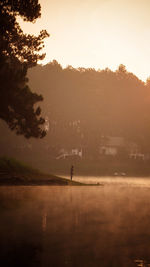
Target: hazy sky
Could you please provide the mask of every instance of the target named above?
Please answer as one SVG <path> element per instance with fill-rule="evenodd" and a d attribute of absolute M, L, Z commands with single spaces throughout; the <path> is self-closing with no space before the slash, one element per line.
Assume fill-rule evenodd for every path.
<path fill-rule="evenodd" d="M 50 38 L 45 41 L 46 58 L 43 63 L 47 63 L 55 58 L 62 66 L 72 65 L 74 67 L 93 67 L 97 69 L 103 69 L 107 67 L 113 70 L 117 69 L 120 64 L 126 65 L 128 71 L 135 73 L 140 79 L 145 80 L 150 74 L 150 0 L 41 0 L 42 16 L 35 24 L 27 23 L 21 23 L 25 32 L 37 34 L 42 29 L 46 29 L 50 34 Z"/>

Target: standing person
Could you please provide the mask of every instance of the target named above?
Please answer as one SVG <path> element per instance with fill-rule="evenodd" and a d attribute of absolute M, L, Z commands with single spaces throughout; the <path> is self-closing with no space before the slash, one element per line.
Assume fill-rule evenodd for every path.
<path fill-rule="evenodd" d="M 71 177 L 71 181 L 72 180 L 74 168 L 73 164 L 71 167 L 70 173 Z"/>

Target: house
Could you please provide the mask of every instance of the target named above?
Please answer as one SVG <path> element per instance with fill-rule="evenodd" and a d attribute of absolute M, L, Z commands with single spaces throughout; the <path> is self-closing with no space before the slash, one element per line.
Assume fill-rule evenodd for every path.
<path fill-rule="evenodd" d="M 139 159 L 145 160 L 145 154 L 143 153 L 141 153 L 139 146 L 135 143 L 130 143 L 129 146 L 129 158 L 132 159 L 136 159 L 134 160 Z"/>
<path fill-rule="evenodd" d="M 75 148 L 71 150 L 71 155 L 78 155 L 81 159 L 82 157 L 82 149 Z"/>
<path fill-rule="evenodd" d="M 59 151 L 59 155 L 55 158 L 58 159 L 65 159 L 75 157 L 82 158 L 83 154 L 82 148 L 78 149 L 80 148 L 75 148 L 68 150 L 62 149 Z"/>
<path fill-rule="evenodd" d="M 125 146 L 124 138 L 122 137 L 112 137 L 110 136 L 106 137 L 102 136 L 101 139 L 101 144 L 99 150 L 100 155 L 104 155 L 108 156 L 108 155 L 112 156 L 116 156 L 118 154 L 119 150 Z"/>

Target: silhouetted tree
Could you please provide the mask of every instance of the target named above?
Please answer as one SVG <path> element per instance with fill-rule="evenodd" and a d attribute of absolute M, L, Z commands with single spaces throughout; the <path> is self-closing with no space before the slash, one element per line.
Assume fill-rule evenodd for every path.
<path fill-rule="evenodd" d="M 121 64 L 120 64 L 117 71 L 121 73 L 126 73 L 127 71 L 125 65 Z"/>
<path fill-rule="evenodd" d="M 36 65 L 38 60 L 44 59 L 45 54 L 39 54 L 39 52 L 43 47 L 43 39 L 49 35 L 45 30 L 41 31 L 38 37 L 31 35 L 24 34 L 17 21 L 17 16 L 21 16 L 26 21 L 34 22 L 40 15 L 40 10 L 41 8 L 37 0 L 1 0 L 0 3 L 0 118 L 4 120 L 7 123 L 11 130 L 15 130 L 16 134 L 21 134 L 28 138 L 32 136 L 42 138 L 45 134 L 45 130 L 41 128 L 44 123 L 44 119 L 40 117 L 41 111 L 40 107 L 33 106 L 39 101 L 43 101 L 43 97 L 35 93 L 32 93 L 28 85 L 27 72 L 28 68 Z"/>

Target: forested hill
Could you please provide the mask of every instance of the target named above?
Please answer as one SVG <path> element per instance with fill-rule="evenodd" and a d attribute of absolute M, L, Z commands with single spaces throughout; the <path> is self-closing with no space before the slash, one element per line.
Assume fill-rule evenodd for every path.
<path fill-rule="evenodd" d="M 130 140 L 140 143 L 143 148 L 147 148 L 150 137 L 150 81 L 148 80 L 146 84 L 140 80 L 134 74 L 127 71 L 124 65 L 120 65 L 116 71 L 114 72 L 109 69 L 102 70 L 88 69 L 82 68 L 76 69 L 70 66 L 64 69 L 61 66 L 56 60 L 44 66 L 38 66 L 30 70 L 28 74 L 29 80 L 32 89 L 44 96 L 44 100 L 42 104 L 43 113 L 48 117 L 50 124 L 50 130 L 48 134 L 50 140 L 54 139 L 53 133 L 55 136 L 55 142 L 61 144 L 61 142 L 66 143 L 89 143 L 90 138 L 90 145 L 98 139 L 101 135 L 122 136 Z M 69 136 L 71 137 L 69 141 Z"/>
<path fill-rule="evenodd" d="M 122 158 L 124 163 L 125 161 L 130 167 L 135 165 L 126 161 L 129 154 L 130 148 L 128 150 L 128 145 L 133 143 L 139 152 L 150 155 L 150 81 L 148 80 L 146 84 L 140 80 L 133 74 L 128 72 L 123 65 L 119 66 L 118 70 L 114 72 L 108 69 L 97 71 L 93 69 L 83 69 L 85 68 L 76 69 L 69 67 L 64 69 L 55 61 L 44 66 L 39 66 L 32 68 L 28 74 L 29 80 L 29 86 L 36 92 L 43 95 L 44 99 L 41 103 L 42 112 L 42 116 L 46 118 L 46 123 L 47 135 L 42 139 L 37 139 L 33 138 L 27 139 L 22 136 L 17 136 L 14 132 L 9 129 L 5 122 L 0 121 L 0 156 L 6 155 L 26 162 L 49 173 L 68 172 L 71 162 L 56 160 L 63 151 L 69 151 L 72 149 L 78 149 L 83 152 L 83 162 L 85 159 L 85 165 L 81 160 L 81 168 L 90 166 L 88 172 L 94 173 L 101 160 L 100 153 L 100 147 L 107 141 L 107 137 L 120 137 L 124 139 L 124 150 L 118 153 L 126 153 L 126 159 Z M 98 161 L 96 166 L 88 165 L 87 160 Z M 123 154 L 118 154 L 116 159 L 118 164 L 122 164 L 120 156 Z M 109 157 L 103 165 L 108 170 Z M 115 168 L 109 173 L 113 173 L 116 167 L 112 167 Z M 132 171 L 134 175 L 139 172 Z M 140 166 L 137 160 L 137 166 Z"/>

